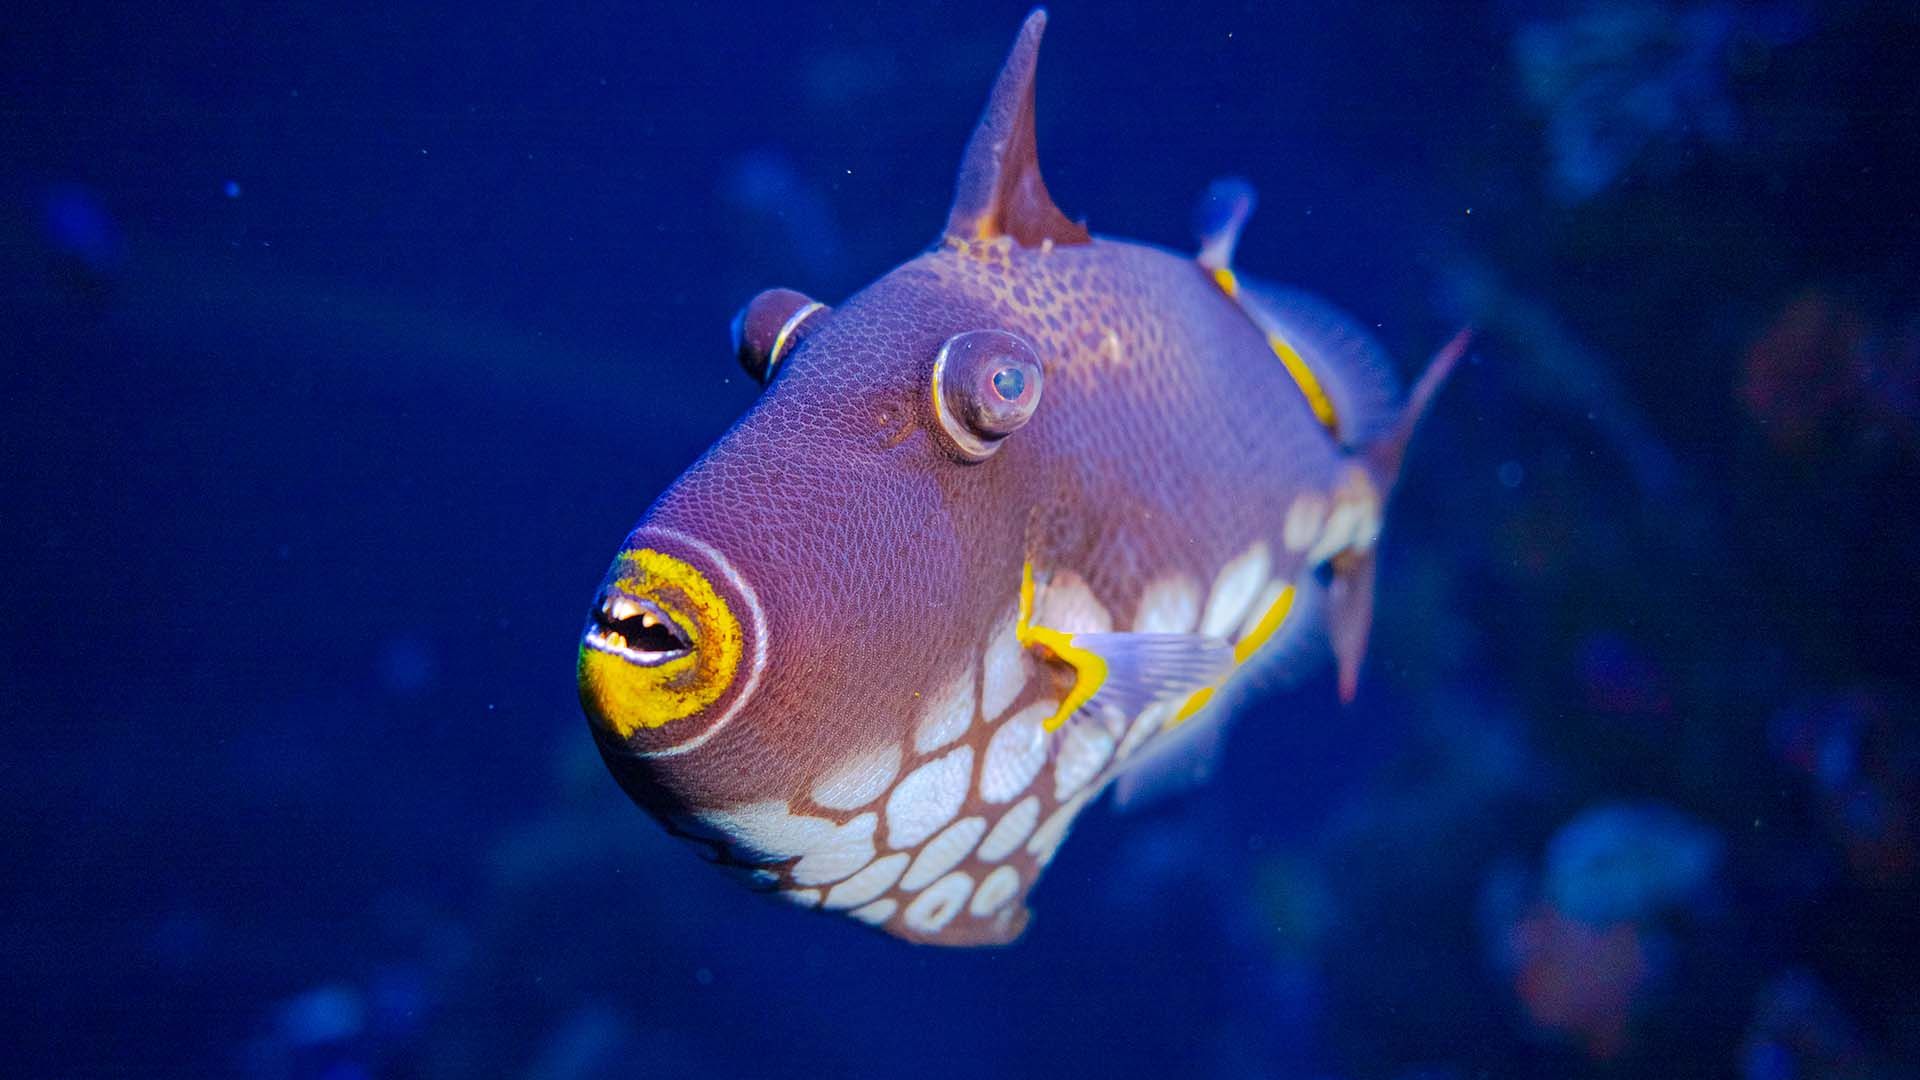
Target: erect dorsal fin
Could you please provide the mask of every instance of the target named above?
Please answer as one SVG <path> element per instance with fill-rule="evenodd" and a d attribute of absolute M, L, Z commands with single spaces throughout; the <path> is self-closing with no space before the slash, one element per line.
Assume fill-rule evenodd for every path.
<path fill-rule="evenodd" d="M 1045 9 L 1036 9 L 1026 20 L 995 84 L 985 111 L 967 147 L 959 174 L 955 199 L 946 228 L 946 236 L 966 242 L 1006 235 L 1025 246 L 1089 243 L 1086 227 L 1068 219 L 1053 203 L 1040 174 L 1034 127 L 1034 83 L 1039 46 L 1046 23 Z"/>

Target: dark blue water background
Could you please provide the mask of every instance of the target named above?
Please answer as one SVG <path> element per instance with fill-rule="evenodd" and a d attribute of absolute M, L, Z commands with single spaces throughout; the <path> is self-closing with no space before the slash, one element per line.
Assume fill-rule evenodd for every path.
<path fill-rule="evenodd" d="M 754 897 L 700 864 L 628 805 L 594 755 L 573 695 L 573 641 L 607 559 L 649 500 L 754 399 L 727 352 L 727 320 L 752 291 L 783 283 L 834 301 L 927 245 L 942 223 L 960 150 L 1024 8 L 1018 5 L 23 5 L 0 33 L 0 845 L 1 1046 L 8 1075 L 597 1076 L 1833 1077 L 1908 1076 L 1920 1056 L 1915 695 L 1920 264 L 1920 19 L 1909 4 L 1491 3 L 1060 6 L 1042 57 L 1039 140 L 1053 192 L 1097 231 L 1185 248 L 1193 199 L 1217 174 L 1242 173 L 1262 192 L 1240 262 L 1361 312 L 1410 368 L 1466 321 L 1485 332 L 1418 442 L 1390 520 L 1372 661 L 1357 705 L 1339 709 L 1325 672 L 1248 710 L 1211 785 L 1136 814 L 1089 813 L 1038 891 L 1028 937 L 1006 951 L 927 951 Z"/>

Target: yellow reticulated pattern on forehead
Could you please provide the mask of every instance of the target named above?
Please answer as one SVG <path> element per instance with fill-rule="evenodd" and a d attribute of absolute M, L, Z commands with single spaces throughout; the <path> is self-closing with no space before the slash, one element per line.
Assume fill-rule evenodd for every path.
<path fill-rule="evenodd" d="M 709 581 L 691 564 L 652 549 L 622 551 L 615 565 L 613 588 L 652 601 L 695 646 L 685 655 L 654 666 L 637 664 L 583 644 L 579 663 L 581 680 L 599 706 L 599 714 L 622 738 L 692 716 L 716 702 L 733 685 L 744 650 L 744 635 L 739 620 Z"/>

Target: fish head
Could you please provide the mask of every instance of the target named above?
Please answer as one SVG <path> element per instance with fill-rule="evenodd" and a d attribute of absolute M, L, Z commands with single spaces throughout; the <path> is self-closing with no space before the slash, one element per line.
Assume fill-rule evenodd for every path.
<path fill-rule="evenodd" d="M 1009 279 L 1054 244 L 1087 240 L 1046 202 L 1031 155 L 1031 70 L 1043 16 L 1033 16 L 1023 34 L 973 142 L 943 242 L 831 309 L 789 289 L 764 292 L 748 303 L 733 326 L 740 363 L 766 388 L 749 412 L 660 496 L 622 545 L 593 602 L 577 653 L 580 696 L 605 760 L 633 800 L 710 858 L 799 903 L 847 912 L 904 937 L 955 944 L 1011 940 L 1026 920 L 1018 902 L 1038 868 L 958 867 L 1008 807 L 983 797 L 979 781 L 988 723 L 1041 692 L 1015 636 L 1027 534 L 1044 499 L 1048 375 L 1062 359 L 1057 318 L 1008 304 Z M 1002 158 L 1021 178 L 999 183 Z M 1037 802 L 1017 820 L 1034 830 Z"/>
<path fill-rule="evenodd" d="M 998 324 L 988 306 L 960 297 L 941 275 L 909 263 L 835 310 L 811 311 L 802 326 L 762 336 L 758 329 L 812 303 L 781 289 L 753 298 L 735 327 L 744 364 L 777 372 L 752 410 L 658 499 L 622 546 L 594 601 L 580 645 L 580 691 L 597 730 L 623 753 L 668 764 L 724 738 L 730 748 L 798 764 L 813 746 L 836 748 L 872 740 L 866 728 L 896 726 L 929 680 L 982 635 L 985 608 L 1010 603 L 1018 584 L 1020 528 L 1030 487 L 1020 483 L 1022 455 L 999 453 L 1040 409 L 1046 367 L 1029 337 Z M 1010 559 L 1012 568 L 984 589 L 977 576 Z M 697 797 L 724 785 L 675 777 Z"/>
<path fill-rule="evenodd" d="M 715 859 L 791 892 L 830 884 L 831 871 L 803 872 L 804 859 L 829 831 L 864 819 L 865 839 L 844 842 L 848 860 L 927 840 L 889 822 L 884 805 L 917 764 L 956 753 L 950 792 L 935 793 L 958 808 L 971 791 L 976 753 L 965 735 L 980 724 L 983 659 L 1013 633 L 1026 529 L 1041 490 L 1032 427 L 1044 424 L 1047 357 L 1028 328 L 993 306 L 991 292 L 941 269 L 950 252 L 935 252 L 888 275 L 834 310 L 817 307 L 789 326 L 812 302 L 780 289 L 754 298 L 735 325 L 743 363 L 768 375 L 768 386 L 752 409 L 657 500 L 622 545 L 591 606 L 579 647 L 579 687 L 585 710 L 612 771 L 636 802 Z"/>

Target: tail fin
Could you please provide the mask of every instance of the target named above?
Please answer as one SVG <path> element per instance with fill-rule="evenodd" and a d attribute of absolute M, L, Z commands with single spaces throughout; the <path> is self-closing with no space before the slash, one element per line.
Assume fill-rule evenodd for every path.
<path fill-rule="evenodd" d="M 1357 688 L 1358 674 L 1366 649 L 1372 616 L 1376 549 L 1370 546 L 1342 551 L 1331 559 L 1332 578 L 1327 595 L 1328 632 L 1337 663 L 1341 701 L 1352 702 Z M 1432 403 L 1440 387 L 1468 350 L 1473 331 L 1465 328 L 1437 352 L 1415 384 L 1399 414 L 1371 443 L 1360 449 L 1360 458 L 1382 502 L 1390 495 L 1401 468 L 1406 447 L 1418 423 Z"/>
<path fill-rule="evenodd" d="M 1406 447 L 1419 421 L 1430 407 L 1441 386 L 1468 351 L 1474 331 L 1469 327 L 1461 330 L 1435 354 L 1413 387 L 1397 418 L 1381 435 L 1363 450 L 1363 458 L 1383 496 L 1389 493 L 1398 476 Z"/>

